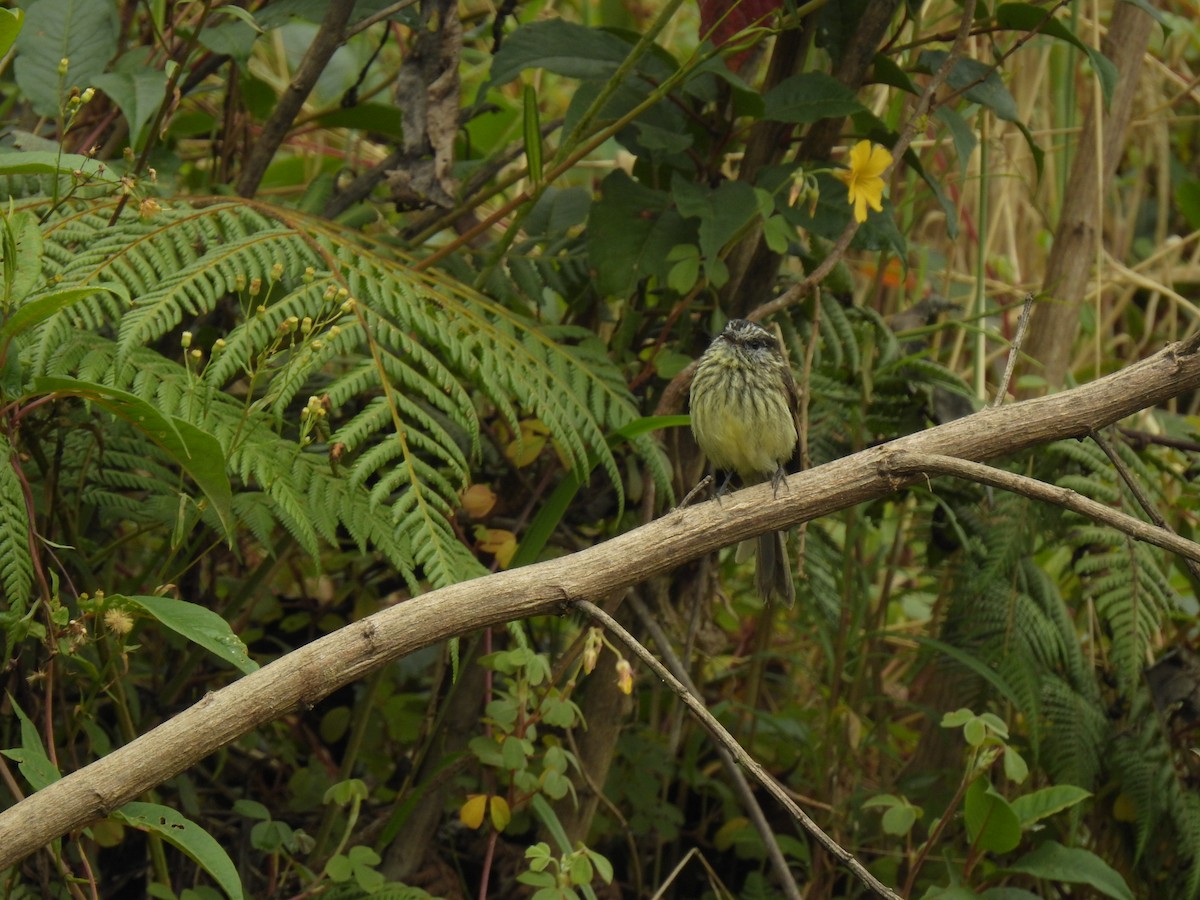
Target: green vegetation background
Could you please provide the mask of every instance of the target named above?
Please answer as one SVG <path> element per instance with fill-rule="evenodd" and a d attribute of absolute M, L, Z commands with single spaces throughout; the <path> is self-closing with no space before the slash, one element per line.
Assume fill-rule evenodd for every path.
<path fill-rule="evenodd" d="M 1197 164 L 1200 29 L 1185 0 L 1022 3 L 874 0 L 783 4 L 409 2 L 41 0 L 0 9 L 0 173 L 8 189 L 0 246 L 0 808 L 125 743 L 232 679 L 371 612 L 443 585 L 585 548 L 666 511 L 703 473 L 681 417 L 686 368 L 729 317 L 748 315 L 828 260 L 830 276 L 773 316 L 803 388 L 808 466 L 968 413 L 995 396 L 1025 294 L 1037 293 L 1036 347 L 1013 390 L 1026 396 L 1114 371 L 1195 330 L 1200 263 L 1200 168 Z M 797 608 L 763 609 L 732 549 L 638 588 L 634 599 L 668 632 L 710 708 L 837 841 L 904 897 L 1195 897 L 1200 891 L 1195 577 L 1176 559 L 1068 513 L 945 479 L 811 523 L 796 537 Z M 0 874 L 4 897 L 788 896 L 708 737 L 673 696 L 581 621 L 525 621 L 411 656 L 316 705 L 248 735 L 144 797 Z M 1196 399 L 1146 411 L 1103 439 L 1057 443 L 1003 464 L 1142 516 L 1132 484 L 1184 535 L 1195 530 Z M 1114 100 L 1127 57 L 1142 64 L 1114 174 L 1097 176 L 1087 290 L 1070 297 L 1043 281 L 1083 133 Z M 763 799 L 793 884 L 812 897 L 864 897 L 865 888 Z M 892 148 L 907 130 L 916 140 L 886 177 L 885 198 L 843 247 L 854 212 L 843 180 L 857 142 Z M 926 111 L 913 110 L 971 12 L 963 53 Z M 1039 329 L 1040 314 L 1060 303 L 1079 325 Z M 1148 38 L 1109 24 L 1149 16 Z"/>

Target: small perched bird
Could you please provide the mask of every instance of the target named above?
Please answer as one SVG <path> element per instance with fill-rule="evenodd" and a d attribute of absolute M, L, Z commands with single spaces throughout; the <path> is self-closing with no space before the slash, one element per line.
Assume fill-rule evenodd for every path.
<path fill-rule="evenodd" d="M 776 489 L 786 474 L 785 463 L 798 457 L 797 388 L 776 336 L 746 319 L 731 320 L 699 359 L 690 391 L 692 429 L 696 442 L 715 469 L 737 474 L 745 486 L 770 480 Z M 795 590 L 786 551 L 784 531 L 760 535 L 757 543 L 756 588 L 766 602 L 775 594 L 788 607 L 794 604 Z"/>

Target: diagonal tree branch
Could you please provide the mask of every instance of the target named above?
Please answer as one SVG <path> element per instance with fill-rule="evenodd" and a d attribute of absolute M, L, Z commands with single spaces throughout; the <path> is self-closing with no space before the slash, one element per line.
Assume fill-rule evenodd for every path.
<path fill-rule="evenodd" d="M 236 188 L 238 194 L 243 197 L 253 197 L 275 153 L 281 145 L 305 101 L 334 53 L 345 40 L 346 25 L 354 8 L 355 0 L 332 0 L 319 29 L 288 87 L 284 91 L 244 164 Z"/>
<path fill-rule="evenodd" d="M 481 628 L 525 617 L 564 611 L 572 601 L 603 596 L 666 572 L 687 561 L 761 533 L 786 528 L 889 493 L 924 476 L 898 473 L 888 462 L 899 451 L 950 456 L 976 461 L 1012 454 L 1052 440 L 1084 436 L 1136 412 L 1200 387 L 1200 334 L 1090 384 L 1055 395 L 997 407 L 790 476 L 776 498 L 769 483 L 752 487 L 725 498 L 674 512 L 606 542 L 565 557 L 447 587 L 379 612 L 300 648 L 220 690 L 128 744 L 35 793 L 0 814 L 0 869 L 6 868 L 56 838 L 87 825 L 193 765 L 253 729 L 297 709 L 308 708 L 337 689 L 417 649 Z"/>

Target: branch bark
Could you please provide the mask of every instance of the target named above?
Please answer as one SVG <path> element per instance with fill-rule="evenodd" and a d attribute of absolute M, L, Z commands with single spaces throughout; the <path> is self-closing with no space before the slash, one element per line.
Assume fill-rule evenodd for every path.
<path fill-rule="evenodd" d="M 275 153 L 285 138 L 296 116 L 334 53 L 345 39 L 346 26 L 355 5 L 355 0 L 332 0 L 320 27 L 291 82 L 285 90 L 245 163 L 237 185 L 237 194 L 248 198 L 254 195 Z"/>
<path fill-rule="evenodd" d="M 1044 275 L 1043 290 L 1054 301 L 1039 303 L 1033 314 L 1028 353 L 1051 388 L 1063 385 L 1076 339 L 1082 302 L 1095 263 L 1098 232 L 1103 226 L 1103 197 L 1108 193 L 1121 156 L 1137 90 L 1140 69 L 1154 24 L 1152 17 L 1132 3 L 1117 3 L 1101 50 L 1116 65 L 1119 75 L 1106 116 L 1101 103 L 1094 104 L 1082 126 L 1078 149 L 1063 200 L 1063 207 Z M 1103 117 L 1098 130 L 1095 117 Z M 1025 366 L 1026 371 L 1035 371 L 1035 366 Z M 1101 132 L 1101 144 L 1097 145 L 1097 134 Z"/>
<path fill-rule="evenodd" d="M 790 476 L 776 498 L 769 483 L 748 488 L 723 499 L 668 513 L 653 522 L 570 556 L 446 587 L 382 611 L 298 649 L 215 693 L 125 746 L 65 777 L 0 813 L 0 869 L 8 867 L 57 837 L 80 829 L 186 769 L 254 728 L 316 703 L 339 688 L 417 649 L 478 629 L 529 616 L 565 612 L 574 600 L 600 597 L 668 571 L 685 562 L 763 532 L 782 529 L 887 494 L 923 476 L 898 474 L 888 462 L 899 451 L 981 460 L 1012 454 L 1051 440 L 1082 437 L 1131 414 L 1200 387 L 1199 334 L 1088 385 L 1056 395 L 983 410 L 971 416 Z"/>

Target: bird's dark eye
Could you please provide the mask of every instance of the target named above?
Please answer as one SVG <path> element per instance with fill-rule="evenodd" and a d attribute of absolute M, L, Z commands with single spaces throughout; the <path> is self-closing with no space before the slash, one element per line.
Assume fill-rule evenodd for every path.
<path fill-rule="evenodd" d="M 746 339 L 744 343 L 747 348 L 753 350 L 767 350 L 772 349 L 775 345 L 774 339 L 765 335 L 758 335 Z"/>

